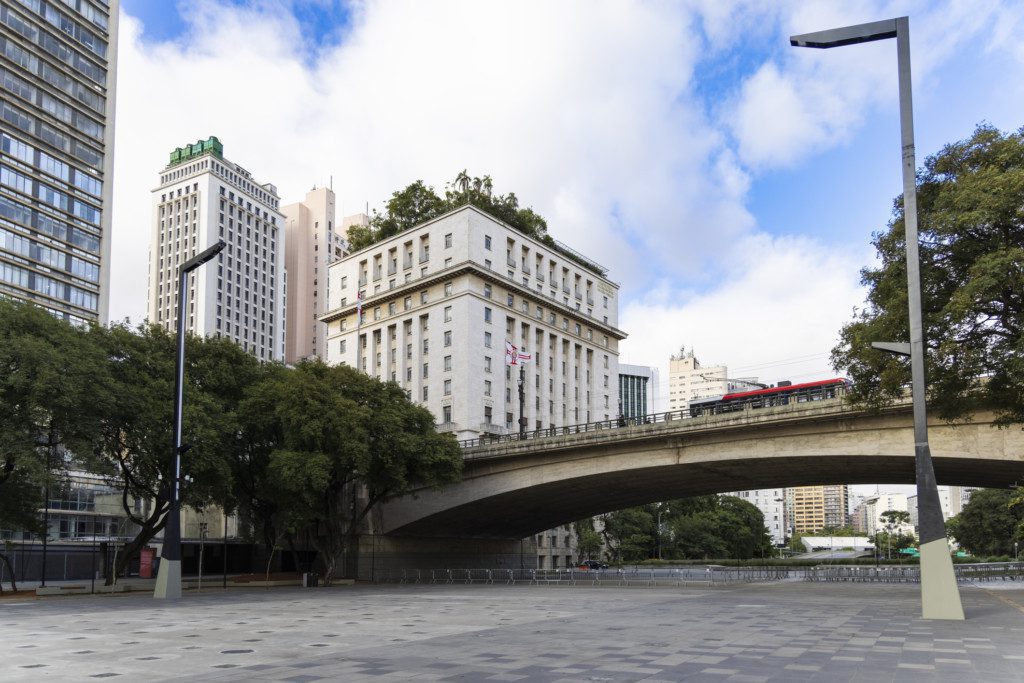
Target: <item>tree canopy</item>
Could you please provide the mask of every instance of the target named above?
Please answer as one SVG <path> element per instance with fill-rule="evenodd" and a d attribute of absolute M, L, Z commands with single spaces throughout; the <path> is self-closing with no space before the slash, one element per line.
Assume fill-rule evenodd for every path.
<path fill-rule="evenodd" d="M 417 180 L 403 189 L 395 191 L 385 205 L 384 213 L 374 211 L 368 226 L 356 225 L 349 228 L 347 235 L 349 246 L 353 251 L 365 248 L 467 204 L 472 205 L 502 221 L 526 235 L 556 250 L 556 242 L 548 233 L 546 220 L 530 208 L 521 206 L 515 193 L 500 195 L 493 194 L 493 183 L 490 176 L 472 177 L 463 169 L 452 182 L 446 183 L 443 198 L 421 180 Z M 574 254 L 562 253 L 566 257 L 588 268 L 595 267 Z"/>
<path fill-rule="evenodd" d="M 182 503 L 198 510 L 211 504 L 239 511 L 243 524 L 271 549 L 282 536 L 291 540 L 299 534 L 320 551 L 328 580 L 335 574 L 340 556 L 354 543 L 363 519 L 377 503 L 415 488 L 452 482 L 461 476 L 461 452 L 452 434 L 437 434 L 430 412 L 410 402 L 398 384 L 381 382 L 347 367 L 329 367 L 317 361 L 293 368 L 258 361 L 229 340 L 188 336 L 186 342 L 183 428 Z M 132 539 L 118 558 L 115 574 L 164 527 L 169 506 L 168 483 L 173 480 L 171 445 L 175 352 L 175 337 L 158 327 L 74 327 L 31 304 L 0 299 L 0 502 L 0 528 L 42 532 L 39 517 L 45 483 L 59 484 L 61 473 L 72 466 L 99 475 L 120 492 L 124 517 L 134 523 Z"/>
<path fill-rule="evenodd" d="M 1017 502 L 1022 492 L 1002 489 L 981 489 L 973 492 L 970 499 L 961 512 L 947 522 L 947 533 L 966 551 L 977 556 L 1013 555 L 1015 541 L 1024 546 L 1024 505 Z"/>
<path fill-rule="evenodd" d="M 995 411 L 1000 425 L 1024 423 L 1024 187 L 1024 129 L 1007 135 L 988 125 L 980 125 L 969 139 L 947 145 L 937 154 L 928 158 L 917 177 L 923 316 L 930 404 L 940 417 L 951 420 L 984 408 Z M 841 331 L 840 341 L 832 353 L 833 365 L 854 380 L 851 399 L 876 408 L 899 396 L 911 379 L 908 361 L 871 348 L 871 341 L 909 341 L 903 203 L 899 196 L 887 230 L 873 237 L 881 265 L 862 269 L 862 283 L 868 287 L 867 303 Z"/>
<path fill-rule="evenodd" d="M 659 557 L 670 559 L 741 559 L 774 555 L 774 550 L 764 522 L 763 513 L 751 503 L 735 497 L 711 495 L 681 499 L 626 509 L 604 515 L 603 534 L 613 560 L 630 562 Z"/>

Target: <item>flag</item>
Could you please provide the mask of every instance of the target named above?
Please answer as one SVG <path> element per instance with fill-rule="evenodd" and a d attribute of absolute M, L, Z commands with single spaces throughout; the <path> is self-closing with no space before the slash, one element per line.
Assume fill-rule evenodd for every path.
<path fill-rule="evenodd" d="M 518 364 L 519 355 L 518 348 L 510 342 L 506 341 L 505 360 L 506 365 L 513 366 Z"/>
<path fill-rule="evenodd" d="M 522 365 L 529 363 L 532 359 L 532 354 L 521 352 L 517 352 L 517 364 Z"/>

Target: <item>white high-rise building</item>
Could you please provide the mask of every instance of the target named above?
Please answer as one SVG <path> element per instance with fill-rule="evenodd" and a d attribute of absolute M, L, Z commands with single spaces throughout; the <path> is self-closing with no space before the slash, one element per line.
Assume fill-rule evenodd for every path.
<path fill-rule="evenodd" d="M 523 366 L 526 430 L 532 430 L 616 418 L 618 407 L 618 342 L 626 336 L 616 327 L 618 286 L 605 277 L 605 270 L 562 245 L 550 246 L 526 235 L 474 207 L 467 205 L 354 253 L 329 266 L 329 312 L 320 318 L 327 323 L 327 361 L 358 367 L 374 377 L 399 383 L 411 398 L 430 409 L 441 428 L 465 438 L 517 430 L 519 421 L 518 370 L 506 365 L 506 341 L 533 358 Z"/>
<path fill-rule="evenodd" d="M 285 342 L 285 262 L 284 223 L 275 186 L 255 181 L 247 170 L 223 158 L 223 146 L 215 137 L 171 151 L 170 161 L 160 175 L 160 184 L 153 192 L 153 219 L 149 276 L 149 321 L 170 330 L 176 330 L 178 266 L 221 239 L 228 244 L 215 260 L 190 274 L 186 329 L 197 335 L 227 337 L 261 360 L 283 360 Z"/>
<path fill-rule="evenodd" d="M 683 346 L 678 354 L 671 356 L 669 368 L 669 411 L 686 410 L 689 406 L 689 402 L 697 399 L 722 395 L 736 391 L 753 390 L 759 388 L 756 377 L 748 378 L 728 378 L 728 368 L 724 365 L 702 366 L 691 349 L 688 353 Z"/>

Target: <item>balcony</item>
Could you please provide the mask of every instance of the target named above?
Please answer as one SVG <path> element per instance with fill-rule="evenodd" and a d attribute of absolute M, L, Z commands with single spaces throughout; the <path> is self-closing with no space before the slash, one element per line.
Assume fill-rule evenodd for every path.
<path fill-rule="evenodd" d="M 508 428 L 502 425 L 493 423 L 483 422 L 478 425 L 478 431 L 484 434 L 492 434 L 499 435 L 508 433 Z"/>
<path fill-rule="evenodd" d="M 462 431 L 458 423 L 452 422 L 444 422 L 436 425 L 436 430 L 440 432 L 455 432 Z"/>

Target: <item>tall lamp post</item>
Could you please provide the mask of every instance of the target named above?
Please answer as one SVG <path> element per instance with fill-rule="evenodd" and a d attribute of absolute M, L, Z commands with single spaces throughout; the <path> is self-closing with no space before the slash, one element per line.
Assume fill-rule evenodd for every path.
<path fill-rule="evenodd" d="M 164 540 L 153 598 L 162 599 L 177 599 L 181 597 L 181 554 L 180 507 L 181 455 L 188 447 L 182 447 L 182 418 L 185 342 L 185 310 L 187 306 L 187 277 L 189 273 L 211 260 L 226 247 L 226 243 L 219 239 L 217 243 L 194 256 L 183 264 L 179 271 L 178 294 L 177 343 L 172 462 L 172 480 L 165 483 L 169 488 L 170 505 L 164 532 Z"/>
<path fill-rule="evenodd" d="M 881 350 L 911 357 L 915 452 L 915 463 L 920 525 L 920 557 L 922 612 L 923 618 L 964 620 L 964 615 L 949 552 L 928 440 L 925 388 L 924 347 L 922 316 L 916 186 L 916 165 L 913 126 L 909 32 L 908 16 L 851 26 L 789 37 L 791 45 L 797 47 L 829 48 L 895 38 L 897 45 L 904 209 L 910 343 L 876 342 L 871 345 Z"/>

